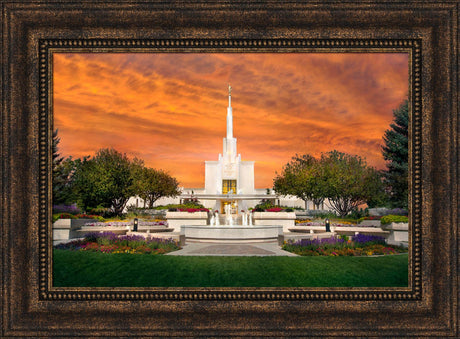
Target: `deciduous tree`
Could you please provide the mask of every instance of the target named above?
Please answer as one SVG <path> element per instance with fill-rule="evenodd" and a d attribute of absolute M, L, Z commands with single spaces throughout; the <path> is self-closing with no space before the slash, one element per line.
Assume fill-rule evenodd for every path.
<path fill-rule="evenodd" d="M 164 171 L 146 167 L 138 167 L 134 173 L 134 190 L 137 195 L 144 200 L 149 208 L 152 208 L 155 201 L 162 197 L 175 197 L 180 193 L 178 181 L 173 177 Z"/>
<path fill-rule="evenodd" d="M 75 176 L 75 190 L 79 198 L 79 204 L 84 208 L 101 206 L 111 208 L 115 214 L 121 215 L 128 200 L 134 193 L 132 171 L 132 164 L 125 154 L 119 152 L 112 148 L 100 149 L 92 159 L 85 159 L 79 162 Z"/>
<path fill-rule="evenodd" d="M 334 150 L 321 156 L 320 164 L 321 172 L 319 181 L 321 184 L 319 188 L 327 198 L 333 209 L 341 216 L 345 216 L 360 205 L 381 195 L 383 191 L 383 186 L 381 178 L 377 170 L 367 165 L 364 159 L 357 155 L 351 155 Z"/>
<path fill-rule="evenodd" d="M 367 166 L 365 160 L 358 156 L 339 152 L 335 150 L 321 155 L 320 159 L 316 159 L 310 155 L 296 156 L 283 168 L 283 172 L 274 178 L 274 190 L 279 194 L 296 196 L 306 201 L 311 200 L 318 205 L 327 198 L 331 206 L 340 216 L 344 216 L 360 205 L 379 198 L 383 192 L 381 176 L 374 168 Z"/>
<path fill-rule="evenodd" d="M 300 156 L 296 154 L 284 167 L 282 173 L 277 175 L 274 180 L 274 189 L 278 194 L 285 195 L 292 195 L 304 200 L 306 210 L 308 207 L 308 201 L 312 201 L 317 207 L 324 201 L 324 197 L 318 186 L 317 163 L 319 161 L 309 154 L 305 154 Z"/>

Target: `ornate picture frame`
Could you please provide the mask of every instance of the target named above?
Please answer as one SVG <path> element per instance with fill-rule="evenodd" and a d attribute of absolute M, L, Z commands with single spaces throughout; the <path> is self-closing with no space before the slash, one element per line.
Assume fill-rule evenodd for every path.
<path fill-rule="evenodd" d="M 404 335 L 433 336 L 458 336 L 457 308 L 458 161 L 458 1 L 439 3 L 352 2 L 348 3 L 282 2 L 178 2 L 173 6 L 162 2 L 136 3 L 117 1 L 110 4 L 42 1 L 21 3 L 2 1 L 3 42 L 2 55 L 2 269 L 2 335 L 7 336 L 129 336 L 220 336 L 345 336 L 349 335 L 384 336 Z M 60 288 L 52 287 L 51 168 L 52 110 L 52 53 L 92 51 L 140 51 L 160 52 L 306 52 L 313 51 L 362 52 L 409 52 L 410 105 L 409 184 L 409 286 L 405 288 Z"/>

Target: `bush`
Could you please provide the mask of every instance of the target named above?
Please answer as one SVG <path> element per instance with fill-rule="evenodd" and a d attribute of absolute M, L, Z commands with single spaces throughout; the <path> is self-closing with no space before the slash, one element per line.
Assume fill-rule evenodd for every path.
<path fill-rule="evenodd" d="M 369 215 L 368 209 L 367 208 L 365 209 L 353 209 L 350 214 L 347 215 L 346 218 L 353 219 L 359 219 L 363 217 L 365 217 Z"/>
<path fill-rule="evenodd" d="M 60 204 L 58 205 L 53 205 L 53 213 L 56 214 L 64 213 L 73 214 L 78 214 L 80 213 L 80 209 L 75 205 L 77 204 L 69 205 Z"/>
<path fill-rule="evenodd" d="M 359 218 L 357 221 L 357 223 L 359 223 L 365 220 L 380 220 L 381 218 L 381 216 L 367 216 L 365 217 Z"/>
<path fill-rule="evenodd" d="M 380 219 L 382 225 L 391 224 L 392 222 L 397 223 L 408 223 L 408 218 L 407 216 L 395 215 L 386 215 Z"/>
<path fill-rule="evenodd" d="M 385 244 L 385 238 L 380 236 L 368 235 L 363 234 L 359 234 L 352 237 L 352 241 L 356 244 L 368 245 L 371 244 Z"/>
<path fill-rule="evenodd" d="M 265 199 L 261 199 L 263 200 L 253 208 L 256 209 L 261 209 L 259 210 L 264 211 L 268 209 L 273 208 L 280 207 L 275 205 L 270 201 Z"/>
<path fill-rule="evenodd" d="M 267 208 L 266 211 L 269 212 L 282 212 L 283 210 L 283 208 L 277 207 L 270 207 L 272 208 Z"/>
<path fill-rule="evenodd" d="M 195 212 L 208 212 L 210 211 L 206 208 L 179 208 L 178 210 L 182 212 L 194 213 Z"/>
<path fill-rule="evenodd" d="M 107 218 L 111 218 L 117 215 L 109 208 L 107 208 L 100 206 L 99 206 L 95 208 L 89 208 L 86 212 L 92 215 L 97 215 L 107 219 Z"/>
<path fill-rule="evenodd" d="M 59 219 L 74 219 L 78 218 L 74 215 L 69 213 L 59 213 L 57 214 L 53 214 L 53 221 L 55 221 Z"/>
<path fill-rule="evenodd" d="M 208 209 L 205 208 L 202 204 L 194 202 L 186 202 L 188 203 L 178 204 L 169 204 L 165 206 L 159 206 L 155 208 L 160 209 L 168 209 L 168 211 L 178 211 L 190 209 L 203 209 L 207 211 Z"/>

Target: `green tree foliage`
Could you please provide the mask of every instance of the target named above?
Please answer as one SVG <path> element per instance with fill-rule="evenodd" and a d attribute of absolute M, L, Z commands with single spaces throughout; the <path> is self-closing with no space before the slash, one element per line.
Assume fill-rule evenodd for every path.
<path fill-rule="evenodd" d="M 335 150 L 321 155 L 319 160 L 310 155 L 296 156 L 289 163 L 285 165 L 281 174 L 276 176 L 274 180 L 274 188 L 277 193 L 284 195 L 294 195 L 306 201 L 311 200 L 318 205 L 327 198 L 332 208 L 341 216 L 345 216 L 360 205 L 372 200 L 378 199 L 383 193 L 381 177 L 374 168 L 367 166 L 365 160 L 358 156 L 342 153 Z"/>
<path fill-rule="evenodd" d="M 73 191 L 77 204 L 82 210 L 87 211 L 91 208 L 94 208 L 101 204 L 105 206 L 102 196 L 100 196 L 97 188 L 98 176 L 96 170 L 96 165 L 94 159 L 90 159 L 88 156 L 81 159 L 76 159 L 75 164 L 75 173 L 73 179 Z"/>
<path fill-rule="evenodd" d="M 393 111 L 394 119 L 390 125 L 390 129 L 386 130 L 383 138 L 384 144 L 382 148 L 382 153 L 384 158 L 387 162 L 387 171 L 384 172 L 385 184 L 388 192 L 391 207 L 408 208 L 408 125 L 409 121 L 408 110 L 408 102 L 406 99 L 397 109 Z"/>
<path fill-rule="evenodd" d="M 374 168 L 367 166 L 366 161 L 357 155 L 351 155 L 334 150 L 322 155 L 319 162 L 320 166 L 320 185 L 319 189 L 328 200 L 332 207 L 342 218 L 360 205 L 365 203 L 381 195 L 383 191 L 383 186 L 380 174 Z"/>
<path fill-rule="evenodd" d="M 180 194 L 179 185 L 177 180 L 164 171 L 151 168 L 143 167 L 139 161 L 135 167 L 133 172 L 134 184 L 134 190 L 137 195 L 144 200 L 148 207 L 153 208 L 155 201 L 162 197 L 174 197 Z"/>
<path fill-rule="evenodd" d="M 304 200 L 306 209 L 307 209 L 308 201 L 313 201 L 315 205 L 319 206 L 323 202 L 324 198 L 322 192 L 318 189 L 318 185 L 317 164 L 318 160 L 308 154 L 300 156 L 296 154 L 284 167 L 282 173 L 277 175 L 274 180 L 274 189 L 278 194 L 287 195 L 292 195 Z"/>
<path fill-rule="evenodd" d="M 132 172 L 132 164 L 125 154 L 124 155 L 112 148 L 100 149 L 92 159 L 84 159 L 78 163 L 74 184 L 75 190 L 79 199 L 78 203 L 85 210 L 89 207 L 101 206 L 111 208 L 115 214 L 121 215 L 126 204 L 130 196 L 134 195 Z"/>
<path fill-rule="evenodd" d="M 69 204 L 73 201 L 72 184 L 72 179 L 75 168 L 75 164 L 71 157 L 65 158 L 61 157 L 58 146 L 60 139 L 58 136 L 58 131 L 57 129 L 53 132 L 52 147 L 52 173 L 53 195 L 53 205 L 62 204 Z"/>
<path fill-rule="evenodd" d="M 153 207 L 153 203 L 162 196 L 175 196 L 180 193 L 177 180 L 163 171 L 145 167 L 143 160 L 135 158 L 131 161 L 126 155 L 119 152 L 112 148 L 100 149 L 93 158 L 85 158 L 74 161 L 75 170 L 72 186 L 78 204 L 83 210 L 87 210 L 98 207 L 111 208 L 114 214 L 121 215 L 130 197 L 136 195 L 144 199 L 147 203 L 149 207 Z"/>

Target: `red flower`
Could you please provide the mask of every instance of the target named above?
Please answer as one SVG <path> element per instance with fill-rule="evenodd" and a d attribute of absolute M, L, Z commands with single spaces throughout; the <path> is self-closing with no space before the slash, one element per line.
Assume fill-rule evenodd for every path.
<path fill-rule="evenodd" d="M 272 208 L 266 209 L 267 212 L 279 212 L 283 211 L 283 208 L 277 207 Z"/>

